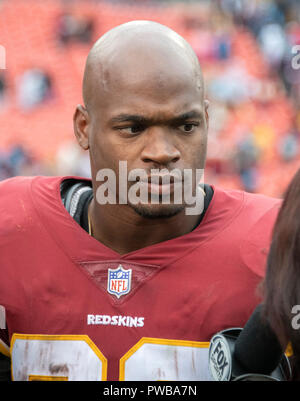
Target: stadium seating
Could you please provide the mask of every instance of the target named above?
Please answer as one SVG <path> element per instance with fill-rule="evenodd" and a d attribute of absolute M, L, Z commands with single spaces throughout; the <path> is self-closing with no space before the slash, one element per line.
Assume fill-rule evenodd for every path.
<path fill-rule="evenodd" d="M 81 43 L 64 46 L 60 44 L 57 38 L 58 18 L 66 9 L 59 0 L 3 0 L 0 4 L 0 44 L 5 46 L 7 57 L 7 67 L 6 72 L 8 83 L 7 105 L 0 110 L 0 150 L 8 149 L 13 143 L 21 143 L 42 160 L 50 161 L 54 159 L 60 144 L 73 138 L 72 116 L 76 105 L 82 102 L 81 89 L 85 60 L 91 45 Z M 275 196 L 281 196 L 288 182 L 299 166 L 298 159 L 288 163 L 281 160 L 277 150 L 278 140 L 292 129 L 296 112 L 284 92 L 279 91 L 272 99 L 266 102 L 254 100 L 244 102 L 230 110 L 225 124 L 215 138 L 221 143 L 224 154 L 219 154 L 222 164 L 233 151 L 243 132 L 251 131 L 261 152 L 261 156 L 258 163 L 259 175 L 258 191 Z M 98 1 L 77 1 L 68 6 L 74 15 L 93 17 L 95 24 L 94 40 L 112 27 L 131 20 L 140 19 L 156 20 L 170 27 L 189 39 L 189 31 L 183 24 L 182 5 L 140 6 L 115 4 Z M 33 67 L 41 68 L 51 76 L 54 90 L 53 97 L 32 111 L 25 111 L 20 108 L 17 101 L 18 80 L 24 71 Z M 232 57 L 243 62 L 249 74 L 260 80 L 267 79 L 270 73 L 269 69 L 252 34 L 236 26 L 232 35 Z M 236 172 L 229 170 L 223 174 L 215 175 L 213 181 L 225 187 L 240 188 L 241 184 Z M 203 60 L 204 73 L 210 74 L 209 70 L 215 68 L 216 60 Z"/>

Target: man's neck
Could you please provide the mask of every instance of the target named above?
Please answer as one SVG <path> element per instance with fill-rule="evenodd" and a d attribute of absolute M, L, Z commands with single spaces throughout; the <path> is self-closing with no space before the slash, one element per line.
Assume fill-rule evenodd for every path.
<path fill-rule="evenodd" d="M 121 254 L 125 254 L 152 245 L 181 236 L 190 232 L 196 227 L 200 219 L 200 215 L 186 215 L 184 209 L 172 217 L 151 219 L 139 216 L 129 205 L 96 205 L 94 198 L 89 205 L 89 214 L 93 236 L 106 246 Z"/>

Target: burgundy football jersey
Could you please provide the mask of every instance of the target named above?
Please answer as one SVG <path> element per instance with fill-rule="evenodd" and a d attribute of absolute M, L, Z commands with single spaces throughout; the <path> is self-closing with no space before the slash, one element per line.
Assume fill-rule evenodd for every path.
<path fill-rule="evenodd" d="M 2 337 L 0 349 L 12 358 L 12 376 L 14 380 L 209 380 L 208 359 L 209 340 L 217 332 L 226 328 L 243 326 L 260 299 L 257 287 L 263 277 L 272 228 L 281 202 L 264 196 L 250 194 L 240 191 L 225 191 L 214 187 L 214 196 L 200 225 L 191 233 L 122 255 L 108 248 L 89 235 L 69 214 L 63 205 L 60 194 L 61 177 L 41 177 L 29 178 L 20 177 L 0 182 L 0 326 Z"/>

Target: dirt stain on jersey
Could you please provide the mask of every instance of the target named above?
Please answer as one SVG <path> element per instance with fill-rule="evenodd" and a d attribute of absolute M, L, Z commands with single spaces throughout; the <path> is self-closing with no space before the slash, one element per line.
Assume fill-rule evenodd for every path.
<path fill-rule="evenodd" d="M 64 374 L 62 375 L 68 376 L 69 372 L 69 368 L 68 368 L 67 364 L 52 364 L 52 362 L 49 366 L 49 370 L 51 374 L 55 375 L 60 374 Z"/>
<path fill-rule="evenodd" d="M 174 350 L 174 356 L 175 370 L 176 378 L 178 381 L 179 376 L 178 361 L 178 355 L 176 347 Z"/>

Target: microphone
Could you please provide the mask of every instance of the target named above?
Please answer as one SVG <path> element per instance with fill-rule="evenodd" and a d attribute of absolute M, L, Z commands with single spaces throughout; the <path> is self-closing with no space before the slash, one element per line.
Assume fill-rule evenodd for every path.
<path fill-rule="evenodd" d="M 276 336 L 266 321 L 262 321 L 261 315 L 262 305 L 258 305 L 251 316 L 237 339 L 235 344 L 234 357 L 246 371 L 264 374 L 270 374 L 279 364 L 284 352 Z"/>
<path fill-rule="evenodd" d="M 249 319 L 244 328 L 233 328 L 221 331 L 212 337 L 209 349 L 209 368 L 213 379 L 217 381 L 283 381 L 288 380 L 291 376 L 291 370 L 289 362 L 276 336 L 266 321 L 262 321 L 261 314 L 262 305 L 258 305 Z"/>

